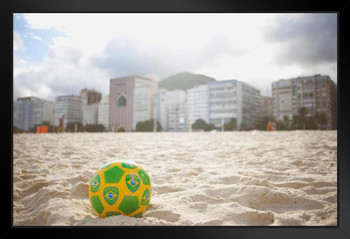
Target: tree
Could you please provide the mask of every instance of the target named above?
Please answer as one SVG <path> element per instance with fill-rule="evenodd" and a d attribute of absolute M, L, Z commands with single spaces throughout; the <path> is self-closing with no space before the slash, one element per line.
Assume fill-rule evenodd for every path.
<path fill-rule="evenodd" d="M 118 132 L 126 132 L 125 128 L 124 127 L 120 127 L 117 131 Z"/>
<path fill-rule="evenodd" d="M 205 131 L 211 131 L 215 129 L 215 125 L 212 123 L 210 123 L 206 125 Z"/>
<path fill-rule="evenodd" d="M 278 122 L 279 128 L 279 130 L 289 130 L 291 127 L 291 121 L 287 115 L 284 115 L 283 118 L 284 119 Z"/>
<path fill-rule="evenodd" d="M 286 129 L 289 129 L 290 125 L 290 121 L 291 121 L 288 116 L 289 115 L 284 115 L 283 118 L 283 122 Z"/>
<path fill-rule="evenodd" d="M 85 126 L 85 130 L 88 132 L 104 132 L 105 130 L 105 129 L 104 125 L 100 124 L 88 124 L 86 125 Z"/>
<path fill-rule="evenodd" d="M 307 116 L 306 116 L 309 112 L 308 108 L 304 107 L 300 107 L 298 110 L 299 122 L 298 121 L 299 126 L 299 129 L 305 129 L 306 127 L 307 120 Z"/>
<path fill-rule="evenodd" d="M 251 129 L 243 122 L 241 122 L 240 127 L 240 131 L 246 131 Z"/>
<path fill-rule="evenodd" d="M 326 127 L 327 121 L 327 115 L 323 112 L 319 113 L 321 112 L 317 112 L 315 115 L 315 119 L 318 127 L 316 128 L 321 129 L 323 129 L 323 131 Z"/>
<path fill-rule="evenodd" d="M 316 118 L 309 116 L 311 117 L 308 117 L 306 118 L 305 129 L 310 130 L 316 130 L 318 127 L 317 123 L 315 119 Z"/>
<path fill-rule="evenodd" d="M 33 127 L 29 128 L 28 132 L 32 133 L 36 133 L 36 130 L 38 129 L 36 129 L 39 124 L 35 124 Z"/>
<path fill-rule="evenodd" d="M 49 123 L 51 122 L 48 122 L 50 121 L 44 120 L 41 125 L 47 125 L 48 127 L 48 131 L 51 132 L 55 132 L 55 126 Z"/>
<path fill-rule="evenodd" d="M 294 115 L 292 120 L 292 124 L 291 128 L 294 129 L 306 129 L 308 119 L 307 114 L 309 113 L 308 108 L 304 107 L 300 107 L 298 110 L 298 111 L 297 115 Z M 309 123 L 310 125 L 310 122 Z"/>
<path fill-rule="evenodd" d="M 42 124 L 40 125 L 45 125 L 50 126 L 50 122 L 46 120 L 42 121 Z"/>
<path fill-rule="evenodd" d="M 231 118 L 231 120 L 229 122 L 225 123 L 224 124 L 224 131 L 232 131 L 236 129 L 237 127 L 236 122 L 236 118 Z"/>
<path fill-rule="evenodd" d="M 71 122 L 67 123 L 67 125 L 65 131 L 68 132 L 75 132 L 75 125 L 77 125 L 77 132 L 84 132 L 84 127 L 82 123 L 80 122 Z"/>
<path fill-rule="evenodd" d="M 320 128 L 320 126 L 323 127 L 326 123 L 325 115 L 319 114 L 321 113 L 316 113 L 314 117 L 306 115 L 310 112 L 309 111 L 306 107 L 300 107 L 298 110 L 298 114 L 293 116 L 291 127 L 291 129 L 298 129 L 315 130 Z"/>
<path fill-rule="evenodd" d="M 298 128 L 299 126 L 299 116 L 297 115 L 293 115 L 291 125 L 290 129 L 291 128 L 293 130 L 300 129 Z"/>
<path fill-rule="evenodd" d="M 153 132 L 154 130 L 154 119 L 150 119 L 152 120 L 142 121 L 141 121 L 136 124 L 136 128 L 135 131 L 138 132 Z M 162 127 L 159 121 L 157 121 L 157 132 L 158 132 L 162 131 Z"/>
<path fill-rule="evenodd" d="M 207 126 L 207 124 L 205 120 L 201 119 L 197 119 L 195 122 L 195 123 L 192 124 L 192 129 L 197 130 L 205 130 Z"/>
<path fill-rule="evenodd" d="M 210 124 L 206 123 L 206 121 L 202 119 L 197 119 L 192 125 L 192 129 L 197 130 L 199 130 L 210 131 L 215 129 L 215 125 L 211 123 Z"/>

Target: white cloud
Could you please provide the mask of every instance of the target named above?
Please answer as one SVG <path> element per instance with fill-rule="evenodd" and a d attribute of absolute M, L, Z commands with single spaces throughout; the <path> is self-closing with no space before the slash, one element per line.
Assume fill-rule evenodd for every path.
<path fill-rule="evenodd" d="M 33 33 L 31 32 L 27 33 L 23 36 L 25 37 L 40 41 L 42 41 L 42 38 L 41 38 Z"/>
<path fill-rule="evenodd" d="M 264 22 L 260 17 L 270 17 L 270 15 L 257 15 L 246 14 L 242 15 L 232 14 L 94 14 L 85 13 L 81 14 L 25 14 L 24 17 L 30 27 L 38 29 L 50 29 L 54 28 L 66 34 L 68 37 L 56 39 L 56 43 L 67 44 L 67 42 L 78 46 L 90 53 L 95 53 L 101 51 L 111 38 L 116 38 L 127 42 L 131 39 L 142 39 L 141 43 L 136 46 L 139 51 L 149 46 L 172 49 L 173 51 L 184 50 L 189 50 L 203 46 L 204 42 L 214 36 L 225 36 L 228 40 L 235 48 L 250 49 L 252 43 L 256 44 L 256 41 L 259 36 L 259 28 Z"/>
<path fill-rule="evenodd" d="M 110 78 L 124 75 L 156 73 L 163 78 L 184 71 L 205 74 L 219 80 L 230 79 L 237 79 L 251 84 L 258 87 L 264 94 L 273 81 L 283 78 L 289 78 L 307 74 L 327 74 L 336 76 L 334 64 L 303 67 L 299 65 L 286 64 L 281 66 L 275 61 L 280 50 L 279 45 L 266 39 L 263 33 L 264 27 L 276 19 L 274 14 L 92 14 L 84 13 L 82 14 L 27 14 L 21 15 L 26 21 L 29 27 L 36 29 L 56 29 L 63 32 L 66 36 L 53 38 L 53 43 L 49 48 L 44 63 L 39 66 L 29 66 L 25 68 L 15 65 L 15 85 L 16 94 L 22 94 L 30 92 L 40 97 L 53 99 L 60 94 L 76 94 L 83 88 L 95 88 L 104 94 L 108 94 Z M 23 47 L 19 33 L 16 37 L 14 32 L 14 40 L 16 47 Z M 40 37 L 33 35 L 29 34 L 28 37 Z"/>
<path fill-rule="evenodd" d="M 21 34 L 15 31 L 13 33 L 13 49 L 14 51 L 19 50 L 23 48 L 23 41 L 20 35 Z"/>
<path fill-rule="evenodd" d="M 14 97 L 16 98 L 20 96 L 24 93 L 43 98 L 50 100 L 54 100 L 58 95 L 73 94 L 77 95 L 81 89 L 85 87 L 94 88 L 102 92 L 107 92 L 109 85 L 108 77 L 104 73 L 104 72 L 93 66 L 92 66 L 87 58 L 80 53 L 78 49 L 72 48 L 55 46 L 54 48 L 50 50 L 43 64 L 41 65 L 31 66 L 14 75 Z"/>

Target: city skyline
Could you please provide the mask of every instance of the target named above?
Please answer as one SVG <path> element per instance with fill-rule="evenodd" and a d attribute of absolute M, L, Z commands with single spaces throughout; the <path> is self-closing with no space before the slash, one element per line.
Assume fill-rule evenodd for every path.
<path fill-rule="evenodd" d="M 81 88 L 93 88 L 105 95 L 108 93 L 110 79 L 130 75 L 145 75 L 151 73 L 158 74 L 161 79 L 185 71 L 206 75 L 217 80 L 237 79 L 258 88 L 262 95 L 271 95 L 271 83 L 276 80 L 316 74 L 329 75 L 333 81 L 337 83 L 337 16 L 334 12 L 320 14 L 14 14 L 14 99 L 30 95 L 54 101 L 57 96 L 67 94 L 78 94 Z M 105 27 L 112 22 L 113 27 Z"/>
<path fill-rule="evenodd" d="M 199 84 L 185 90 L 169 90 L 158 87 L 156 82 L 149 78 L 137 76 L 126 77 L 111 79 L 111 85 L 108 99 L 96 90 L 83 88 L 78 95 L 66 95 L 57 97 L 55 102 L 30 96 L 17 99 L 14 103 L 14 126 L 27 130 L 34 125 L 47 121 L 51 124 L 58 124 L 61 117 L 66 116 L 65 125 L 69 123 L 78 123 L 84 125 L 95 125 L 102 123 L 107 131 L 117 132 L 122 131 L 137 131 L 137 124 L 151 120 L 157 120 L 165 131 L 188 131 L 193 123 L 199 119 L 212 124 L 217 129 L 221 129 L 223 124 L 235 118 L 235 125 L 241 128 L 262 129 L 262 123 L 268 119 L 273 119 L 282 122 L 282 128 L 292 120 L 296 124 L 298 120 L 293 116 L 298 116 L 300 109 L 304 108 L 305 114 L 316 118 L 322 127 L 329 129 L 336 129 L 337 95 L 337 86 L 328 76 L 315 75 L 298 78 L 286 79 L 273 82 L 272 87 L 272 97 L 266 97 L 256 88 L 238 80 L 214 81 Z M 310 120 L 307 127 L 317 127 Z"/>

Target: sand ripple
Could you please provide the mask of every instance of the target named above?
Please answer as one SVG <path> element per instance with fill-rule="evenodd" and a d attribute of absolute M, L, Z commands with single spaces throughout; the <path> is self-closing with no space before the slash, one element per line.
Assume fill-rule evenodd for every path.
<path fill-rule="evenodd" d="M 14 134 L 13 164 L 14 168 L 13 209 L 14 225 L 216 225 L 224 226 L 239 225 L 337 225 L 337 135 L 335 131 L 254 132 L 208 133 L 131 133 L 115 134 L 111 133 L 49 134 Z M 104 164 L 115 160 L 133 160 L 144 166 L 151 178 L 153 189 L 152 201 L 143 218 L 132 218 L 121 216 L 98 218 L 91 208 L 88 197 L 88 188 L 90 179 L 96 170 Z"/>

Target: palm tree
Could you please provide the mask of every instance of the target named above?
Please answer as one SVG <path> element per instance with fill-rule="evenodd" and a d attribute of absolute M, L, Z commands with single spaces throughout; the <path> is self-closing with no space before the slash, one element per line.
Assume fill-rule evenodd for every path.
<path fill-rule="evenodd" d="M 299 128 L 305 129 L 305 126 L 307 122 L 307 116 L 306 116 L 309 112 L 308 108 L 304 107 L 300 107 L 298 110 L 299 122 Z"/>
<path fill-rule="evenodd" d="M 289 115 L 284 115 L 283 118 L 283 123 L 284 129 L 288 130 L 289 128 L 290 130 L 290 120 L 288 116 Z"/>
<path fill-rule="evenodd" d="M 317 123 L 318 127 L 318 128 L 325 129 L 325 127 L 327 123 L 327 117 L 325 113 L 323 112 L 319 113 L 321 112 L 317 112 L 315 116 L 315 119 Z"/>
<path fill-rule="evenodd" d="M 224 130 L 227 131 L 232 131 L 236 129 L 236 118 L 230 118 L 232 119 L 228 122 L 224 124 Z"/>
<path fill-rule="evenodd" d="M 300 129 L 299 126 L 299 122 L 300 121 L 299 117 L 300 119 L 299 115 L 293 115 L 291 127 L 293 130 Z"/>

